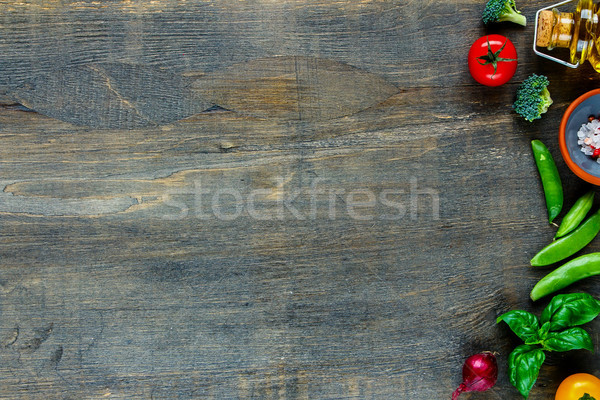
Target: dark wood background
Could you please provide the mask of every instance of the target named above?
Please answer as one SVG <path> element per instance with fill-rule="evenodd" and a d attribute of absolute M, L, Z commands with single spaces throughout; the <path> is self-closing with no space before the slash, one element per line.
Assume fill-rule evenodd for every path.
<path fill-rule="evenodd" d="M 485 1 L 281 0 L 148 1 L 0 0 L 0 398 L 5 399 L 447 399 L 459 382 L 463 359 L 482 350 L 498 351 L 501 379 L 489 393 L 464 395 L 465 399 L 518 399 L 506 376 L 506 357 L 519 340 L 494 319 L 514 307 L 539 312 L 548 302 L 531 303 L 528 291 L 548 270 L 529 268 L 529 259 L 553 237 L 529 144 L 532 138 L 542 139 L 554 154 L 564 182 L 567 207 L 590 187 L 567 170 L 557 147 L 557 126 L 568 103 L 600 83 L 599 76 L 587 65 L 574 71 L 535 56 L 531 49 L 535 11 L 549 2 L 523 0 L 519 6 L 530 22 L 526 28 L 508 24 L 485 28 L 479 20 Z M 516 44 L 520 67 L 511 82 L 497 89 L 476 85 L 465 68 L 469 44 L 485 33 L 503 33 Z M 583 351 L 549 355 L 530 399 L 550 399 L 561 379 L 576 371 L 600 375 L 599 357 Z M 510 107 L 518 84 L 532 72 L 547 74 L 554 103 L 543 119 L 530 123 L 516 116 Z M 600 296 L 597 278 L 567 288 Z M 586 326 L 600 348 L 600 320 Z M 584 251 L 600 251 L 598 240 Z"/>

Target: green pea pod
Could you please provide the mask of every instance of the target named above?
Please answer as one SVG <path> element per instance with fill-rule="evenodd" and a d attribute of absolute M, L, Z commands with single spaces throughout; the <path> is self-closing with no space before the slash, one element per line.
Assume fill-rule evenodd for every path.
<path fill-rule="evenodd" d="M 530 294 L 531 299 L 535 301 L 541 298 L 566 287 L 582 279 L 600 274 L 600 253 L 590 253 L 571 260 L 548 274 L 535 285 Z"/>
<path fill-rule="evenodd" d="M 535 161 L 540 175 L 545 196 L 548 213 L 549 222 L 551 223 L 561 211 L 563 204 L 563 192 L 562 183 L 555 163 L 551 154 L 546 146 L 540 140 L 533 140 L 531 143 Z"/>
<path fill-rule="evenodd" d="M 531 261 L 531 266 L 546 266 L 563 260 L 581 250 L 597 236 L 600 231 L 600 210 L 599 210 L 591 216 L 574 231 L 568 235 L 554 241 L 545 247 L 534 256 Z"/>
<path fill-rule="evenodd" d="M 567 234 L 579 226 L 591 208 L 594 200 L 594 191 L 590 191 L 578 199 L 573 206 L 567 213 L 562 220 L 558 230 L 554 238 L 559 238 Z"/>

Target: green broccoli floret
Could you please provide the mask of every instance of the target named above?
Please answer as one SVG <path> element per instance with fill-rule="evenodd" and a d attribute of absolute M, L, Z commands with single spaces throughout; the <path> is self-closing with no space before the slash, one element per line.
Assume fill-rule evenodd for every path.
<path fill-rule="evenodd" d="M 530 122 L 536 119 L 540 119 L 542 114 L 546 112 L 553 101 L 547 88 L 549 84 L 547 76 L 533 74 L 521 84 L 517 90 L 516 99 L 513 105 L 516 112 Z"/>
<path fill-rule="evenodd" d="M 487 25 L 491 23 L 509 21 L 526 27 L 526 17 L 521 14 L 516 8 L 515 0 L 489 0 L 483 12 L 482 18 L 485 25 Z"/>

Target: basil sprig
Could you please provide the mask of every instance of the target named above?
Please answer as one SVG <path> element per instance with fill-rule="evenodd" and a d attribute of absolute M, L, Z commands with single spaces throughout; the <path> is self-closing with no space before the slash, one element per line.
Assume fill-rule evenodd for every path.
<path fill-rule="evenodd" d="M 528 312 L 521 310 L 510 311 L 497 318 L 497 323 L 504 321 L 510 328 L 524 343 L 513 350 L 508 359 L 509 379 L 526 400 L 537 379 L 541 367 L 545 359 L 545 351 L 566 352 L 564 351 L 583 349 L 593 352 L 593 343 L 589 333 L 579 326 L 591 321 L 600 314 L 600 301 L 586 293 L 556 295 L 541 314 L 540 318 Z"/>

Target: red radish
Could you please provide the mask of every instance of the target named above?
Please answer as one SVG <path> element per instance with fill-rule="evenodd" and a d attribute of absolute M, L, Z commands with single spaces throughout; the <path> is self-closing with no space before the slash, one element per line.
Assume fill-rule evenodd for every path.
<path fill-rule="evenodd" d="M 491 388 L 496 384 L 498 373 L 498 367 L 495 355 L 490 352 L 483 352 L 471 356 L 464 362 L 462 374 L 463 374 L 463 381 L 453 394 L 452 396 L 452 400 L 456 400 L 461 393 L 474 391 L 481 392 L 485 391 Z"/>

